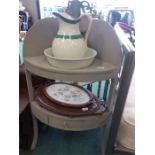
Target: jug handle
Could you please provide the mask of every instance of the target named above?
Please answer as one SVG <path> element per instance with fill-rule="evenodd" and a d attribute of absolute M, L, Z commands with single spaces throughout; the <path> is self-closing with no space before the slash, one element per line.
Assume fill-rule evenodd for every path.
<path fill-rule="evenodd" d="M 88 34 L 89 35 L 91 29 L 92 23 L 92 18 L 90 14 L 85 13 L 81 15 L 82 16 L 80 17 L 85 16 L 89 19 L 89 23 L 88 28 L 86 32 L 84 40 L 87 45 Z"/>

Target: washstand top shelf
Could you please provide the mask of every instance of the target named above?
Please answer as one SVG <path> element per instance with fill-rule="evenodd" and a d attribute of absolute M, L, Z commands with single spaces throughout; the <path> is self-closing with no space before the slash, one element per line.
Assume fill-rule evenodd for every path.
<path fill-rule="evenodd" d="M 48 63 L 44 55 L 40 56 L 36 56 L 30 57 L 25 58 L 25 66 L 27 69 L 28 70 L 34 74 L 36 74 L 43 77 L 51 79 L 65 80 L 78 81 L 93 81 L 98 80 L 107 79 L 115 77 L 118 72 L 118 67 L 111 64 L 110 64 L 99 59 L 95 58 L 94 62 L 89 66 L 85 68 L 77 69 L 68 69 L 58 68 L 53 66 Z"/>

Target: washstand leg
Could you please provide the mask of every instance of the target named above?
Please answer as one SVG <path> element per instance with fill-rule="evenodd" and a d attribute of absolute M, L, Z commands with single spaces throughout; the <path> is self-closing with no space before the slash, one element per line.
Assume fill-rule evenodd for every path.
<path fill-rule="evenodd" d="M 31 146 L 31 150 L 34 150 L 37 144 L 38 136 L 38 125 L 37 120 L 33 115 L 32 113 L 33 128 L 33 138 Z"/>
<path fill-rule="evenodd" d="M 34 99 L 34 91 L 33 93 L 34 89 L 33 91 L 32 78 L 31 73 L 27 70 L 25 70 L 26 77 L 28 90 L 30 105 L 31 103 Z M 31 150 L 34 150 L 36 146 L 38 138 L 38 127 L 37 120 L 34 116 L 32 112 L 31 111 L 32 115 L 33 129 L 33 138 L 31 146 Z"/>
<path fill-rule="evenodd" d="M 101 143 L 102 155 L 107 155 L 105 153 L 107 145 L 108 138 L 111 124 L 111 116 L 108 117 L 110 117 L 104 125 L 104 126 L 101 127 L 101 135 L 102 133 L 101 137 L 102 135 Z"/>

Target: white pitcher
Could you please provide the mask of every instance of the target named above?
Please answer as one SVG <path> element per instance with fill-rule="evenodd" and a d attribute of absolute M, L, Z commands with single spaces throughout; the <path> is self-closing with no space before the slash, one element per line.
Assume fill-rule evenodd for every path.
<path fill-rule="evenodd" d="M 52 52 L 53 56 L 61 58 L 72 59 L 81 58 L 85 57 L 85 55 L 87 51 L 87 39 L 91 28 L 92 22 L 92 18 L 88 14 L 84 14 L 77 18 L 74 18 L 69 15 L 70 14 L 64 13 L 52 13 L 58 18 L 59 24 L 59 28 L 58 32 L 53 41 L 52 46 Z M 84 39 L 82 35 L 81 35 L 79 27 L 79 23 L 82 17 L 83 16 L 87 16 L 89 19 L 90 20 L 88 28 Z"/>

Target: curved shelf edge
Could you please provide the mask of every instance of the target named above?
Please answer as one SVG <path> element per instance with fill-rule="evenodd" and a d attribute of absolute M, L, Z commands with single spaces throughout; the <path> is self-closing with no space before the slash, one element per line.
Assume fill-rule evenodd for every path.
<path fill-rule="evenodd" d="M 42 122 L 43 122 L 50 126 L 60 129 L 74 131 L 82 131 L 96 128 L 100 127 L 104 125 L 106 121 L 105 121 L 108 117 L 109 116 L 109 112 L 106 112 L 101 115 L 93 116 L 81 116 L 73 117 L 65 116 L 58 114 L 55 113 L 47 110 L 43 108 L 37 104 L 37 101 L 32 101 L 31 104 L 31 109 L 34 116 Z"/>
<path fill-rule="evenodd" d="M 39 76 L 51 79 L 61 80 L 70 81 L 85 82 L 89 81 L 104 80 L 116 77 L 118 72 L 118 68 L 113 65 L 102 61 L 98 59 L 95 59 L 94 63 L 88 67 L 86 68 L 70 70 L 58 68 L 51 66 L 47 61 L 44 56 L 36 56 L 34 57 L 26 57 L 24 61 L 25 67 L 26 69 L 34 74 L 39 75 Z"/>

